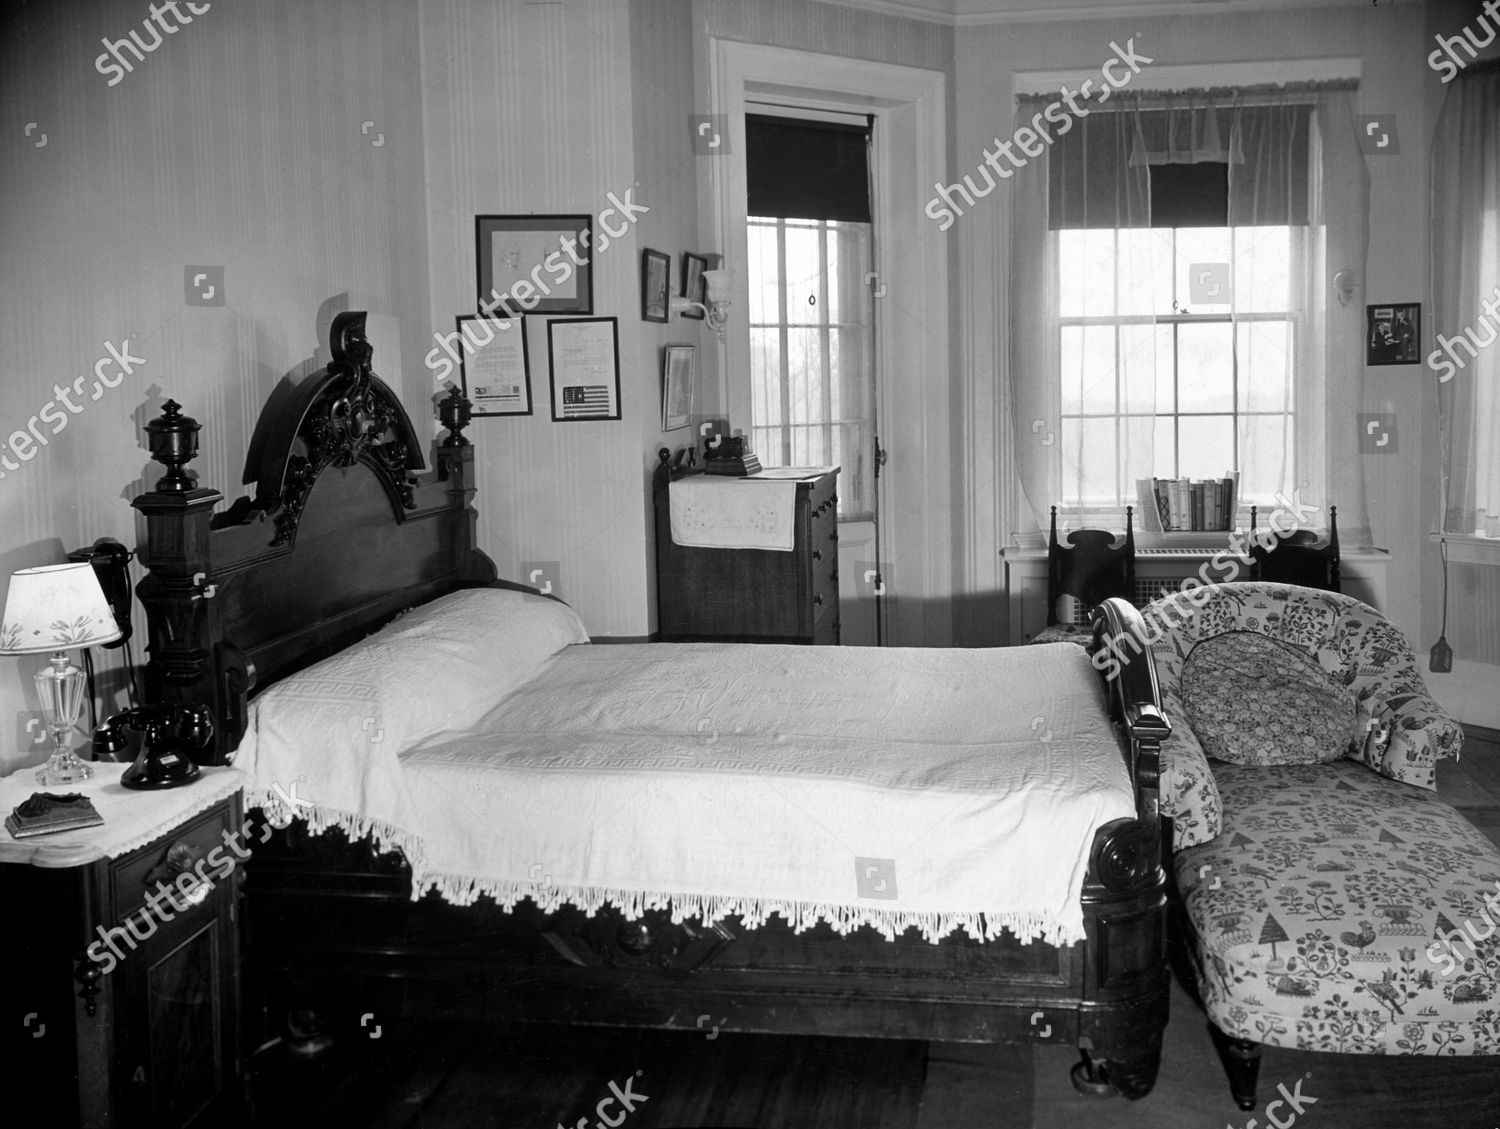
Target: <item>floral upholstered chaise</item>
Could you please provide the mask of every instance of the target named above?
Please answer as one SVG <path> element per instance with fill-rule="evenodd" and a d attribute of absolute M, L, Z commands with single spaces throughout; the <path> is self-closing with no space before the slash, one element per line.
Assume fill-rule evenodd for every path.
<path fill-rule="evenodd" d="M 1175 870 L 1204 1008 L 1222 1035 L 1235 1099 L 1252 1109 L 1260 1044 L 1324 1051 L 1403 1055 L 1500 1055 L 1500 850 L 1433 792 L 1436 760 L 1459 754 L 1462 730 L 1428 694 L 1408 641 L 1377 611 L 1347 596 L 1287 585 L 1230 583 L 1158 601 L 1145 610 L 1164 702 L 1174 733 L 1163 749 L 1163 808 L 1174 819 Z"/>

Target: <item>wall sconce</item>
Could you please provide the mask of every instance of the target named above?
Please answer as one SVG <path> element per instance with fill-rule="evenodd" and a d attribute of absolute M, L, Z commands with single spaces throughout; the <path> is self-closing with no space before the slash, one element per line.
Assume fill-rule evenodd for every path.
<path fill-rule="evenodd" d="M 1347 306 L 1355 291 L 1357 280 L 1355 272 L 1346 267 L 1335 274 L 1333 280 L 1333 287 L 1338 301 L 1341 307 Z"/>
<path fill-rule="evenodd" d="M 722 269 L 703 271 L 707 303 L 698 302 L 684 296 L 673 296 L 670 300 L 670 312 L 680 316 L 692 309 L 701 310 L 708 324 L 716 333 L 722 345 L 725 341 L 725 331 L 730 303 L 730 271 Z"/>

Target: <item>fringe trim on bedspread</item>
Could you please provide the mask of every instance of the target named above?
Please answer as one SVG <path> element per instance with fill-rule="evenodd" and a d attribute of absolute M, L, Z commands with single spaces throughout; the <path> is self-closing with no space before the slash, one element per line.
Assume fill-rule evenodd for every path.
<path fill-rule="evenodd" d="M 619 888 L 553 886 L 549 875 L 526 881 L 497 880 L 465 875 L 426 873 L 421 837 L 392 824 L 302 801 L 275 791 L 248 790 L 247 805 L 261 807 L 274 827 L 285 827 L 295 818 L 305 819 L 310 833 L 317 835 L 337 826 L 354 842 L 370 835 L 381 850 L 400 849 L 413 870 L 411 899 L 417 902 L 430 888 L 451 905 L 467 906 L 488 895 L 505 911 L 528 898 L 548 914 L 571 904 L 593 918 L 607 903 L 618 909 L 626 920 L 634 921 L 650 910 L 668 911 L 673 925 L 692 919 L 713 921 L 738 915 L 747 928 L 757 928 L 777 914 L 798 934 L 824 921 L 840 936 L 868 925 L 889 941 L 915 927 L 926 941 L 935 944 L 960 928 L 977 941 L 998 941 L 1007 929 L 1022 943 L 1038 940 L 1061 947 L 1084 939 L 1047 913 L 1010 911 L 918 911 L 752 897 L 632 891 Z"/>
<path fill-rule="evenodd" d="M 669 911 L 673 925 L 689 919 L 712 921 L 738 914 L 747 928 L 760 927 L 775 913 L 799 934 L 825 920 L 835 933 L 845 935 L 868 925 L 890 941 L 909 928 L 915 928 L 932 944 L 961 928 L 978 941 L 996 941 L 1008 929 L 1022 944 L 1037 939 L 1059 947 L 1083 939 L 1083 935 L 1068 937 L 1062 924 L 1048 914 L 1024 912 L 953 912 L 904 910 L 752 897 L 649 892 L 603 887 L 558 887 L 550 885 L 550 875 L 532 881 L 515 882 L 447 874 L 424 874 L 412 883 L 413 900 L 431 889 L 453 905 L 470 905 L 487 894 L 505 911 L 529 897 L 544 912 L 551 913 L 571 903 L 591 918 L 607 903 L 617 908 L 628 922 L 638 919 L 648 910 Z"/>
<path fill-rule="evenodd" d="M 419 870 L 424 853 L 420 836 L 390 823 L 299 800 L 292 791 L 289 802 L 284 793 L 277 791 L 263 791 L 251 788 L 246 791 L 246 807 L 262 807 L 270 824 L 279 829 L 287 827 L 295 818 L 305 820 L 310 834 L 320 835 L 332 828 L 342 829 L 353 843 L 370 836 L 380 851 L 398 850 L 405 856 L 415 875 Z"/>

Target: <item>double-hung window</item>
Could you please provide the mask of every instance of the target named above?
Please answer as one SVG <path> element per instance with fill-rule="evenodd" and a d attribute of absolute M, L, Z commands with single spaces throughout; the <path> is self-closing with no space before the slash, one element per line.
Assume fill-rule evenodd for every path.
<path fill-rule="evenodd" d="M 1094 109 L 1053 141 L 1044 190 L 1017 189 L 1014 326 L 1020 346 L 1012 351 L 1019 418 L 1018 445 L 1024 486 L 1057 507 L 1069 524 L 1122 524 L 1124 506 L 1142 504 L 1141 482 L 1151 479 L 1238 479 L 1238 518 L 1297 486 L 1305 464 L 1320 459 L 1323 416 L 1317 334 L 1308 334 L 1311 106 L 1289 98 L 1271 105 L 1238 98 L 1200 100 L 1189 95 Z"/>

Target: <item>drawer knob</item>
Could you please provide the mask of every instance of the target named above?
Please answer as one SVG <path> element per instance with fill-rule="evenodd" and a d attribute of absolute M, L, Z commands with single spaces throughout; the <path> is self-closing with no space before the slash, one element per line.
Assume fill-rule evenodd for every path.
<path fill-rule="evenodd" d="M 652 946 L 655 939 L 648 923 L 642 919 L 634 922 L 623 922 L 618 926 L 616 934 L 616 943 L 621 950 L 632 956 L 639 956 Z"/>
<path fill-rule="evenodd" d="M 823 602 L 822 596 L 819 594 L 815 594 L 813 598 L 813 604 L 816 606 L 820 606 Z"/>
<path fill-rule="evenodd" d="M 836 528 L 829 533 L 829 541 L 837 541 L 837 532 Z"/>
<path fill-rule="evenodd" d="M 811 555 L 813 560 L 818 561 L 822 560 L 822 554 L 821 550 L 813 550 Z"/>

